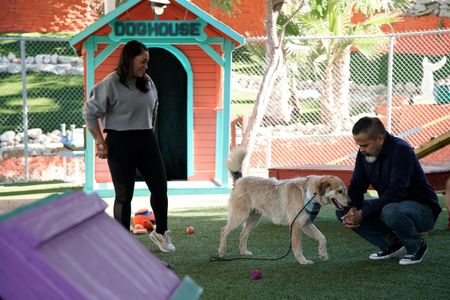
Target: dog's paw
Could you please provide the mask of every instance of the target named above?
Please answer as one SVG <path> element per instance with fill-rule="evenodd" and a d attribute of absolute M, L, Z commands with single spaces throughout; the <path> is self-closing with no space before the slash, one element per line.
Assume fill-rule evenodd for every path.
<path fill-rule="evenodd" d="M 322 261 L 328 261 L 329 259 L 328 255 L 325 256 L 321 255 L 319 256 Z"/>
<path fill-rule="evenodd" d="M 327 249 L 326 244 L 322 244 L 324 245 L 319 245 L 319 249 L 318 250 L 320 259 L 323 261 L 327 261 L 328 259 L 328 253 Z"/>
<path fill-rule="evenodd" d="M 253 255 L 253 253 L 247 250 L 245 251 L 241 251 L 241 255 L 249 256 Z"/>
<path fill-rule="evenodd" d="M 314 262 L 310 260 L 308 260 L 304 258 L 305 259 L 302 259 L 298 260 L 299 264 L 304 265 L 314 264 Z"/>

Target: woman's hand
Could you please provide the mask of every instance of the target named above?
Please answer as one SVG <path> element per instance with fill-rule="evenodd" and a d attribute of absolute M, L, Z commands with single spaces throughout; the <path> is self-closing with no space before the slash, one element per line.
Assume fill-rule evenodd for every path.
<path fill-rule="evenodd" d="M 108 156 L 108 147 L 106 143 L 104 142 L 102 143 L 96 143 L 96 156 L 102 159 L 106 159 Z"/>
<path fill-rule="evenodd" d="M 95 143 L 95 156 L 96 156 L 102 159 L 106 159 L 108 156 L 108 147 L 105 141 L 101 131 L 100 128 L 100 124 L 98 121 L 98 126 L 96 127 L 88 127 L 88 129 L 94 139 Z"/>

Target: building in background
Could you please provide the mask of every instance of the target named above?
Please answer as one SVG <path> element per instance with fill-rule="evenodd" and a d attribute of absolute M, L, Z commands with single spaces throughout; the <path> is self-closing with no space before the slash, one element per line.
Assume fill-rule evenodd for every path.
<path fill-rule="evenodd" d="M 60 0 L 56 2 L 49 0 L 44 0 L 36 2 L 31 2 L 27 0 L 18 0 L 12 1 L 4 0 L 0 0 L 0 33 L 37 32 L 41 33 L 52 32 L 79 32 L 95 22 L 103 15 L 104 0 Z M 264 34 L 264 1 L 248 0 L 240 0 L 240 4 L 233 15 L 225 14 L 221 10 L 213 8 L 210 0 L 193 0 L 192 3 L 198 6 L 203 10 L 229 26 L 240 34 L 256 36 Z"/>

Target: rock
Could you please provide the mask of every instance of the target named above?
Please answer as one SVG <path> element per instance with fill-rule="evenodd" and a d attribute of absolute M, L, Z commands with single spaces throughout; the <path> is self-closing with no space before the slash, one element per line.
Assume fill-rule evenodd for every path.
<path fill-rule="evenodd" d="M 46 64 L 50 64 L 51 62 L 51 56 L 47 54 L 44 54 L 43 57 L 43 63 Z"/>
<path fill-rule="evenodd" d="M 7 56 L 8 61 L 12 61 L 16 59 L 16 55 L 13 53 L 9 53 Z"/>
<path fill-rule="evenodd" d="M 21 72 L 21 66 L 18 64 L 9 64 L 7 68 L 7 72 L 10 74 L 16 74 Z"/>
<path fill-rule="evenodd" d="M 53 54 L 52 56 L 51 54 L 50 60 L 52 64 L 58 64 L 58 56 L 57 54 Z"/>
<path fill-rule="evenodd" d="M 8 69 L 8 65 L 6 64 L 2 64 L 4 63 L 0 64 L 0 73 L 6 73 Z"/>
<path fill-rule="evenodd" d="M 50 73 L 57 75 L 64 75 L 64 69 L 59 68 L 58 65 L 46 64 L 44 66 L 44 64 L 40 67 L 40 71 Z"/>
<path fill-rule="evenodd" d="M 36 54 L 35 60 L 36 64 L 42 64 L 43 62 L 43 56 L 42 54 L 38 54 L 37 56 Z"/>
<path fill-rule="evenodd" d="M 35 139 L 34 142 L 42 144 L 46 144 L 46 142 L 48 139 L 47 135 L 43 134 L 38 135 Z"/>
<path fill-rule="evenodd" d="M 76 57 L 66 56 L 58 56 L 58 62 L 63 63 L 78 63 L 79 61 L 80 60 Z"/>
<path fill-rule="evenodd" d="M 33 139 L 35 139 L 40 135 L 42 135 L 42 129 L 40 128 L 32 128 L 34 129 L 29 129 L 28 132 L 28 136 Z"/>
<path fill-rule="evenodd" d="M 14 131 L 7 131 L 3 133 L 0 137 L 0 141 L 3 142 L 7 142 L 13 140 L 14 140 L 14 138 L 16 134 Z"/>

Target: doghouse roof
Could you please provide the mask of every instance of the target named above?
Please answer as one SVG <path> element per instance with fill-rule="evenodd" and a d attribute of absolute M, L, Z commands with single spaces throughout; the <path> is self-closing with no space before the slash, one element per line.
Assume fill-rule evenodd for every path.
<path fill-rule="evenodd" d="M 224 37 L 232 42 L 236 46 L 242 46 L 245 42 L 243 36 L 187 0 L 171 0 L 171 4 L 167 5 L 166 12 L 159 18 L 163 21 L 164 15 L 170 14 L 173 20 L 191 20 L 198 18 L 206 22 L 208 27 L 218 36 Z M 128 14 L 137 8 L 142 8 L 146 5 L 151 13 L 149 0 L 128 0 L 111 12 L 107 14 L 75 36 L 70 41 L 70 45 L 80 54 L 84 41 L 92 35 L 105 35 L 105 30 L 114 20 L 119 19 L 128 20 Z"/>

